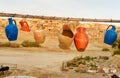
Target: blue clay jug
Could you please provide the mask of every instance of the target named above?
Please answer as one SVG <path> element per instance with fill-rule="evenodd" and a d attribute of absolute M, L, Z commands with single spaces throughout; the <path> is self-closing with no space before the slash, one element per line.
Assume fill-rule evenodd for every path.
<path fill-rule="evenodd" d="M 18 29 L 16 23 L 16 21 L 11 18 L 8 18 L 9 24 L 6 26 L 5 31 L 7 37 L 9 41 L 13 41 L 17 40 L 18 33 Z M 14 23 L 13 24 L 13 22 L 14 22 Z"/>
<path fill-rule="evenodd" d="M 117 36 L 116 27 L 112 25 L 109 25 L 107 29 L 106 28 L 106 32 L 104 38 L 104 43 L 111 45 L 114 43 L 117 38 Z M 109 27 L 112 27 L 110 30 Z"/>

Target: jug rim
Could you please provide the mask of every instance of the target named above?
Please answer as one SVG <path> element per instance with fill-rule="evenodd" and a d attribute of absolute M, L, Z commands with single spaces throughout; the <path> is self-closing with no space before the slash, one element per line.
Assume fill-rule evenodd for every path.
<path fill-rule="evenodd" d="M 84 27 L 79 27 L 78 26 L 77 31 L 84 30 L 85 32 L 86 28 Z"/>

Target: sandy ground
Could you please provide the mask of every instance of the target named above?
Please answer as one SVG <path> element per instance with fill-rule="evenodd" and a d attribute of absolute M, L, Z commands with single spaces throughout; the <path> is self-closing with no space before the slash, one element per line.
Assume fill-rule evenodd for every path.
<path fill-rule="evenodd" d="M 86 56 L 86 55 L 93 56 L 109 56 L 112 54 L 109 52 L 103 52 L 99 50 L 94 51 L 93 49 L 93 51 L 89 50 L 91 51 L 88 50 L 84 52 L 80 52 L 69 50 L 56 49 L 51 48 L 47 48 L 41 47 L 43 48 L 0 48 L 0 63 L 4 63 L 17 64 L 18 66 L 18 68 L 22 68 L 23 69 L 28 66 L 34 67 L 46 70 L 50 72 L 55 72 L 63 76 L 61 77 L 57 77 L 60 78 L 97 78 L 95 77 L 100 78 L 98 77 L 102 78 L 99 76 L 103 76 L 100 74 L 93 74 L 85 73 L 87 74 L 83 73 L 76 73 L 76 71 L 73 75 L 73 72 L 63 72 L 60 70 L 62 62 L 65 61 L 69 60 L 77 56 L 81 56 L 79 55 Z M 25 67 L 22 67 L 23 66 Z"/>
<path fill-rule="evenodd" d="M 41 47 L 37 48 L 23 48 L 25 47 L 18 48 L 0 48 L 0 63 L 6 63 L 13 64 L 17 64 L 17 69 L 26 70 L 28 70 L 27 73 L 23 73 L 23 71 L 19 71 L 19 75 L 30 75 L 37 76 L 37 78 L 103 78 L 102 74 L 98 73 L 97 74 L 83 73 L 77 73 L 72 71 L 66 72 L 61 71 L 61 66 L 63 61 L 67 61 L 72 59 L 77 56 L 111 56 L 111 52 L 103 52 L 102 50 L 103 46 L 101 47 L 100 45 L 88 44 L 86 51 L 82 52 L 78 52 L 75 47 L 73 42 L 72 45 L 71 44 L 70 49 L 64 50 L 59 48 L 58 46 L 59 44 L 58 37 L 49 37 L 45 40 L 44 44 L 41 44 Z M 32 39 L 32 38 L 33 37 L 29 38 Z M 2 76 L 1 78 L 3 78 Z M 108 47 L 109 49 L 109 46 Z M 41 75 L 43 76 L 40 76 Z"/>

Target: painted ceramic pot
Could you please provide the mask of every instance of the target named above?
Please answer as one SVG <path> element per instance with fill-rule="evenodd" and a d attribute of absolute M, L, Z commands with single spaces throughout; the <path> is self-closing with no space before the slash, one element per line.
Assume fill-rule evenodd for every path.
<path fill-rule="evenodd" d="M 59 42 L 59 47 L 63 49 L 69 49 L 70 45 L 71 46 L 73 39 L 74 35 L 72 31 L 71 30 L 68 25 L 63 25 L 63 29 L 62 33 L 58 36 Z"/>
<path fill-rule="evenodd" d="M 44 31 L 42 30 L 35 30 L 34 33 L 34 38 L 36 42 L 40 44 L 44 43 L 46 37 Z"/>
<path fill-rule="evenodd" d="M 80 28 L 77 28 L 77 32 L 74 37 L 74 43 L 76 47 L 77 50 L 80 51 L 84 51 L 86 48 L 88 44 L 89 39 L 88 38 L 87 34 L 86 33 L 86 28 L 82 27 L 78 27 Z"/>
<path fill-rule="evenodd" d="M 30 29 L 28 23 L 24 20 L 22 20 L 19 22 L 21 26 L 21 30 L 24 31 L 30 32 Z"/>
<path fill-rule="evenodd" d="M 8 18 L 9 24 L 6 26 L 5 31 L 7 37 L 9 41 L 13 41 L 17 40 L 18 34 L 18 29 L 16 23 L 16 21 L 14 19 L 10 18 Z"/>
<path fill-rule="evenodd" d="M 107 29 L 106 30 L 104 38 L 104 43 L 111 45 L 114 43 L 117 38 L 117 36 L 116 27 L 112 25 L 109 25 Z M 112 27 L 110 30 L 109 27 Z"/>

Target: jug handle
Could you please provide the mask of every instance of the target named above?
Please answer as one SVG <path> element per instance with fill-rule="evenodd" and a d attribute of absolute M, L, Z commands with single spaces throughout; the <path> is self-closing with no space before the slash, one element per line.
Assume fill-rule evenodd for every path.
<path fill-rule="evenodd" d="M 28 27 L 28 23 L 27 22 L 23 22 L 27 25 Z"/>
<path fill-rule="evenodd" d="M 17 26 L 16 21 L 13 19 L 14 24 Z"/>
<path fill-rule="evenodd" d="M 113 25 L 109 25 L 106 30 L 106 32 L 109 28 L 110 27 L 112 26 L 113 28 Z"/>

